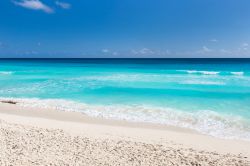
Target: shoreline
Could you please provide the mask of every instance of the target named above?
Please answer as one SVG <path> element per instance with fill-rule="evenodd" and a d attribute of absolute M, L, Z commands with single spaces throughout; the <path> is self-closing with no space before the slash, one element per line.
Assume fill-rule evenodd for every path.
<path fill-rule="evenodd" d="M 185 131 L 194 132 L 218 138 L 236 140 L 250 141 L 250 134 L 247 126 L 249 121 L 240 115 L 226 114 L 210 110 L 203 110 L 191 112 L 187 111 L 182 111 L 182 109 L 171 109 L 171 107 L 158 107 L 143 105 L 106 105 L 80 102 L 68 99 L 63 99 L 51 98 L 46 99 L 34 98 L 8 98 L 4 97 L 0 99 L 0 103 L 21 106 L 25 108 L 45 112 L 50 109 L 49 114 L 56 113 L 53 111 L 73 112 L 78 113 L 79 116 L 72 118 L 66 118 L 61 117 L 61 120 L 72 121 L 81 121 L 94 122 L 96 118 L 99 121 L 106 121 L 103 123 L 108 124 L 115 121 L 115 125 L 123 125 L 125 124 L 131 126 L 138 126 L 157 129 L 159 128 L 171 130 L 170 129 Z M 86 119 L 78 118 L 84 116 L 89 118 Z M 49 118 L 52 116 L 50 115 L 44 118 Z M 29 112 L 27 115 L 33 114 Z M 25 110 L 21 111 L 25 113 Z M 38 116 L 44 116 L 43 114 Z"/>
<path fill-rule="evenodd" d="M 72 111 L 64 111 L 53 109 L 48 109 L 36 107 L 26 106 L 25 107 L 20 105 L 19 106 L 17 102 L 4 102 L 0 101 L 0 114 L 4 113 L 5 114 L 10 114 L 27 117 L 33 117 L 38 118 L 36 117 L 47 119 L 62 121 L 71 122 L 85 123 L 96 124 L 102 124 L 112 126 L 124 126 L 134 128 L 143 128 L 150 129 L 163 130 L 178 131 L 188 133 L 194 133 L 198 134 L 205 135 L 193 129 L 175 126 L 162 124 L 158 124 L 143 122 L 135 122 L 124 120 L 108 119 L 100 117 L 96 117 L 90 116 L 80 112 Z"/>
<path fill-rule="evenodd" d="M 182 147 L 191 148 L 198 150 L 203 150 L 213 152 L 217 152 L 221 154 L 227 154 L 242 155 L 250 158 L 250 142 L 246 141 L 221 139 L 206 135 L 201 134 L 193 130 L 184 128 L 161 125 L 142 123 L 129 122 L 125 121 L 110 120 L 99 118 L 90 117 L 77 112 L 69 112 L 23 107 L 18 105 L 5 103 L 0 103 L 0 119 L 9 123 L 31 126 L 48 129 L 60 129 L 74 135 L 82 135 L 97 138 L 108 138 L 117 139 L 125 138 L 123 139 L 133 140 L 150 143 L 158 143 L 171 142 Z"/>

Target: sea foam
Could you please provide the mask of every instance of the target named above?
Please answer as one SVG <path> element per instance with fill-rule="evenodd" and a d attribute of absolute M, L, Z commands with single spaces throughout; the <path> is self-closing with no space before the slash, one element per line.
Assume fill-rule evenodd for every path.
<path fill-rule="evenodd" d="M 227 83 L 220 81 L 209 81 L 195 80 L 187 80 L 189 81 L 185 81 L 181 82 L 181 84 L 185 84 L 196 85 L 224 85 Z"/>
<path fill-rule="evenodd" d="M 238 76 L 244 75 L 244 72 L 231 72 L 231 74 L 236 75 L 240 75 Z"/>
<path fill-rule="evenodd" d="M 175 126 L 188 128 L 193 129 L 199 132 L 213 136 L 226 139 L 237 139 L 246 140 L 250 141 L 250 127 L 249 129 L 250 122 L 240 116 L 236 116 L 223 114 L 211 111 L 212 110 L 198 110 L 193 112 L 189 112 L 175 109 L 171 108 L 161 107 L 157 107 L 146 105 L 99 105 L 83 103 L 68 100 L 58 99 L 42 99 L 34 98 L 30 99 L 26 98 L 0 98 L 1 101 L 15 101 L 19 105 L 25 107 L 29 107 L 49 109 L 53 109 L 61 111 L 73 111 L 80 112 L 86 115 L 94 117 L 100 117 L 108 119 L 124 120 L 128 121 L 137 122 L 142 122 Z"/>
<path fill-rule="evenodd" d="M 14 73 L 10 71 L 0 71 L 0 75 L 10 75 Z"/>
<path fill-rule="evenodd" d="M 190 74 L 198 74 L 211 75 L 216 75 L 220 73 L 221 72 L 215 71 L 205 71 L 191 70 L 183 70 Z"/>

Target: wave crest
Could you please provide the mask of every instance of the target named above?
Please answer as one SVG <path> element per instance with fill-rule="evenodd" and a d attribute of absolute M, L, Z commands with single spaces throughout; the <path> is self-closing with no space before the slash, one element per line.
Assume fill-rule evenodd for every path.
<path fill-rule="evenodd" d="M 183 70 L 183 71 L 188 73 L 189 74 L 197 74 L 210 75 L 216 75 L 220 73 L 219 71 L 206 71 L 192 70 Z"/>
<path fill-rule="evenodd" d="M 231 72 L 231 74 L 236 75 L 240 75 L 238 76 L 244 75 L 244 72 Z"/>
<path fill-rule="evenodd" d="M 0 71 L 0 75 L 10 75 L 14 73 L 10 71 Z"/>

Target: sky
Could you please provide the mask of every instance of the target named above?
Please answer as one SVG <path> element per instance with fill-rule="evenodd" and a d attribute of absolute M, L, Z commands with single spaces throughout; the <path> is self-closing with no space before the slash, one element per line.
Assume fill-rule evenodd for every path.
<path fill-rule="evenodd" d="M 159 58 L 188 58 L 192 57 L 209 58 L 225 57 L 230 58 L 234 57 L 239 58 L 250 58 L 250 0 L 0 0 L 0 58 L 78 58 Z"/>

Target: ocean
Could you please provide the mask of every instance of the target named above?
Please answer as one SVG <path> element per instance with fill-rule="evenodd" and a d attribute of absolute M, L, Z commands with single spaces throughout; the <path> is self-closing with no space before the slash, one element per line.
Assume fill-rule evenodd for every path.
<path fill-rule="evenodd" d="M 23 106 L 49 108 L 64 111 L 74 111 L 81 112 L 90 116 L 112 119 L 151 123 L 183 127 L 193 129 L 204 134 L 227 139 L 233 139 L 250 140 L 250 59 L 0 59 L 0 100 L 12 100 Z"/>

